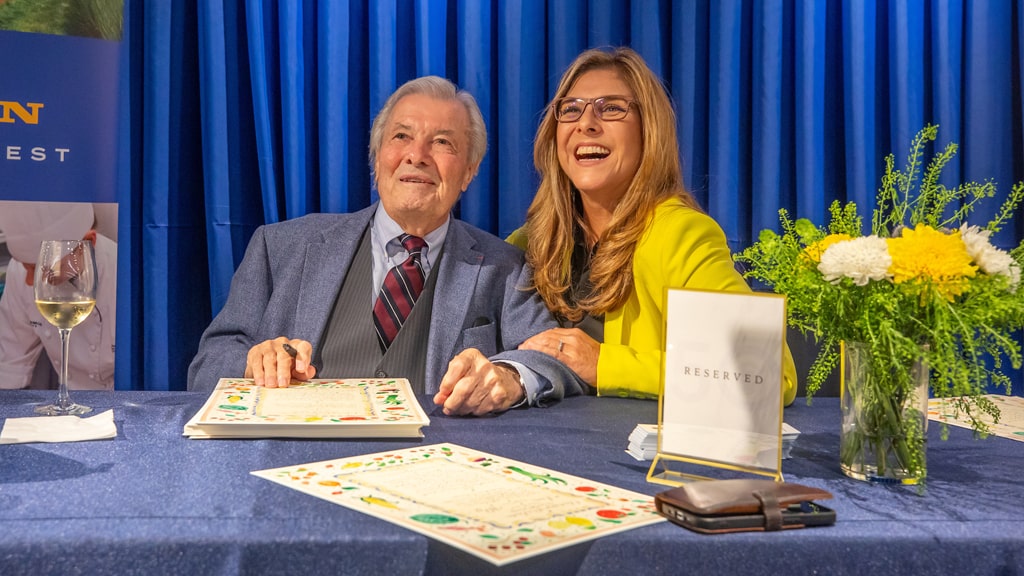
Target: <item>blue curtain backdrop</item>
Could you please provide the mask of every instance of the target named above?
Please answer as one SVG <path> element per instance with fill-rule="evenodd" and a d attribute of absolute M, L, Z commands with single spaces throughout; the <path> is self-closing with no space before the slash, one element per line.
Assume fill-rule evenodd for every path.
<path fill-rule="evenodd" d="M 314 212 L 350 212 L 374 201 L 367 161 L 369 122 L 389 93 L 406 80 L 426 73 L 446 76 L 478 97 L 489 131 L 489 148 L 480 173 L 456 209 L 462 218 L 503 237 L 521 224 L 538 180 L 532 166 L 532 138 L 542 112 L 564 68 L 583 48 L 627 44 L 640 52 L 664 80 L 675 101 L 686 183 L 725 230 L 734 251 L 746 247 L 762 228 L 776 227 L 779 207 L 822 223 L 833 199 L 852 200 L 869 211 L 888 153 L 896 152 L 898 167 L 914 134 L 927 122 L 940 124 L 940 144 L 957 141 L 962 150 L 947 174 L 950 182 L 995 180 L 1003 193 L 1024 176 L 1020 74 L 1024 59 L 1024 0 L 789 1 L 785 0 L 218 0 L 149 2 L 128 0 L 123 61 L 119 199 L 121 203 L 121 300 L 131 302 L 130 313 L 119 315 L 117 388 L 181 389 L 201 332 L 226 299 L 231 277 L 256 226 Z M 1021 214 L 997 239 L 1003 248 L 1016 244 L 1024 231 Z M 976 214 L 986 222 L 998 203 Z"/>

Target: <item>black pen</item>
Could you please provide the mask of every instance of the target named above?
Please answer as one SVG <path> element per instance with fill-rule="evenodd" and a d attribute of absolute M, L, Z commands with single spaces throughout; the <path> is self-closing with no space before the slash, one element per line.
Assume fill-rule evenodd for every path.
<path fill-rule="evenodd" d="M 288 343 L 284 343 L 282 346 L 285 352 L 287 353 L 294 359 L 297 357 L 298 351 Z"/>

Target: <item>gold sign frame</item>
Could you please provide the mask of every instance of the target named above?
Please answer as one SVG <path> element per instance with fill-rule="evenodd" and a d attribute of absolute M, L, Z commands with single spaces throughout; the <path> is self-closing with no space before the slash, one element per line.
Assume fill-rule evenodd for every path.
<path fill-rule="evenodd" d="M 782 432 L 784 397 L 784 358 L 786 342 L 786 296 L 770 293 L 743 293 L 687 289 L 667 289 L 665 295 L 665 335 L 658 410 L 658 448 L 647 475 L 648 482 L 676 487 L 690 481 L 712 479 L 706 476 L 692 472 L 688 468 L 707 468 L 770 477 L 777 481 L 782 481 Z M 760 425 L 753 430 L 732 430 L 717 428 L 708 438 L 716 438 L 720 434 L 741 439 L 732 443 L 746 444 L 746 449 L 758 452 L 753 465 L 747 457 L 737 458 L 734 451 L 723 449 L 720 454 L 692 453 L 679 449 L 679 442 L 665 440 L 675 438 L 684 428 L 701 435 L 710 431 L 707 427 L 681 425 L 677 421 L 666 427 L 666 411 L 676 404 L 675 396 L 687 396 L 686 406 L 710 414 L 722 414 L 722 398 L 700 393 L 704 389 L 679 390 L 679 382 L 674 378 L 669 383 L 668 370 L 680 351 L 671 340 L 670 321 L 675 319 L 677 326 L 686 324 L 688 319 L 680 323 L 672 306 L 691 300 L 701 303 L 693 307 L 702 334 L 713 334 L 708 340 L 714 346 L 726 337 L 735 355 L 756 345 L 760 337 L 765 342 L 778 341 L 777 371 L 769 371 L 777 376 L 777 410 L 755 414 L 753 419 Z M 734 394 L 753 389 L 733 380 Z M 704 318 L 721 310 L 727 311 L 710 324 Z M 761 397 L 774 400 L 770 388 L 755 392 Z M 690 377 L 697 385 L 707 386 L 699 377 Z M 711 326 L 722 327 L 721 334 L 716 334 Z M 769 366 L 775 366 L 774 359 L 766 355 Z M 701 399 L 708 401 L 706 406 L 700 406 Z M 747 417 L 737 412 L 737 420 Z M 752 445 L 765 448 L 757 451 Z M 736 367 L 747 362 L 739 361 Z"/>

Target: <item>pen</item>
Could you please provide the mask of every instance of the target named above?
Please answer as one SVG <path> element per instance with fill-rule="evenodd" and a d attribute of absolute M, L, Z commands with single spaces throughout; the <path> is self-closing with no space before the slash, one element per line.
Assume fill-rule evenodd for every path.
<path fill-rule="evenodd" d="M 282 346 L 285 352 L 289 354 L 293 359 L 297 357 L 298 351 L 288 343 L 284 343 Z"/>

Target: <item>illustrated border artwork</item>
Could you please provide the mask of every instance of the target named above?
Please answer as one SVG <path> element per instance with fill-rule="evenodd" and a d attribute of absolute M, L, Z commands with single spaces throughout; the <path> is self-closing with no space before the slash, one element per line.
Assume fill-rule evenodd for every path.
<path fill-rule="evenodd" d="M 662 521 L 655 510 L 652 497 L 453 444 L 437 444 L 426 446 L 252 472 L 256 476 L 399 525 L 448 544 L 499 566 L 618 532 Z"/>
<path fill-rule="evenodd" d="M 268 388 L 255 385 L 252 379 L 222 378 L 199 411 L 185 426 L 184 434 L 193 438 L 236 437 L 422 437 L 421 427 L 429 425 L 429 419 L 416 399 L 408 380 L 400 378 L 382 379 L 319 379 L 306 382 L 295 382 L 287 388 Z"/>
<path fill-rule="evenodd" d="M 995 422 L 991 416 L 987 414 L 975 415 L 988 425 L 991 435 L 1024 443 L 1024 398 L 997 394 L 989 394 L 985 396 L 999 408 L 1000 414 L 999 422 Z M 935 422 L 969 429 L 973 429 L 973 423 L 967 415 L 957 411 L 955 403 L 960 398 L 931 398 L 928 402 L 928 418 Z"/>

